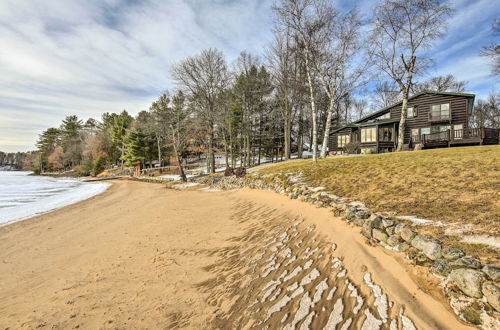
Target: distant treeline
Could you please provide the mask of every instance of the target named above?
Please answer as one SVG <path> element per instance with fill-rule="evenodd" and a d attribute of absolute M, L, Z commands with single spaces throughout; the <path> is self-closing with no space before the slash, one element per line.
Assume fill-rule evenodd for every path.
<path fill-rule="evenodd" d="M 33 170 L 34 166 L 36 162 L 36 158 L 38 157 L 38 152 L 34 151 L 26 152 L 19 152 L 7 153 L 0 151 L 0 167 L 10 167 L 11 169 L 22 170 Z"/>

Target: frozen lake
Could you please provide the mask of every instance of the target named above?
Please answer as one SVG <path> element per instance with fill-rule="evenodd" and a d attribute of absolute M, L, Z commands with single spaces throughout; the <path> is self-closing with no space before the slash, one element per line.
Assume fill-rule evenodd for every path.
<path fill-rule="evenodd" d="M 84 200 L 103 192 L 111 185 L 103 182 L 88 183 L 76 178 L 56 178 L 40 176 L 30 176 L 31 172 L 9 171 L 0 171 L 0 226 L 12 222 L 24 219 Z"/>

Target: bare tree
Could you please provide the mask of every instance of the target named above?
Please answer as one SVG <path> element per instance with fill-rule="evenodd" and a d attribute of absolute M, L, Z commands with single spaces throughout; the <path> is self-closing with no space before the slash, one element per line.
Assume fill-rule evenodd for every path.
<path fill-rule="evenodd" d="M 330 22 L 324 22 L 331 32 L 328 39 L 324 39 L 322 47 L 317 47 L 318 52 L 315 54 L 317 58 L 314 62 L 316 70 L 328 100 L 327 114 L 324 125 L 323 138 L 320 156 L 322 158 L 326 157 L 328 143 L 333 116 L 335 108 L 343 98 L 345 98 L 363 83 L 361 79 L 369 66 L 369 61 L 360 61 L 356 55 L 361 52 L 362 40 L 359 32 L 362 24 L 356 12 L 352 11 L 344 15 L 337 14 L 333 7 L 325 3 L 328 8 L 324 9 L 332 13 L 323 17 L 330 17 Z M 340 117 L 337 116 L 337 123 Z"/>
<path fill-rule="evenodd" d="M 493 70 L 493 74 L 496 75 L 500 75 L 500 45 L 498 44 L 492 44 L 483 48 L 481 55 L 490 58 L 492 62 Z M 500 19 L 497 19 L 494 23 L 492 27 L 493 32 L 496 37 L 500 34 Z"/>
<path fill-rule="evenodd" d="M 289 31 L 296 42 L 298 50 L 301 52 L 308 84 L 311 111 L 312 131 L 312 151 L 313 161 L 317 161 L 317 138 L 318 134 L 317 113 L 315 94 L 314 63 L 318 45 L 320 45 L 330 32 L 328 24 L 331 20 L 331 16 L 333 13 L 325 0 L 279 0 L 273 7 L 276 17 L 278 29 Z"/>
<path fill-rule="evenodd" d="M 267 51 L 268 66 L 276 89 L 276 95 L 278 102 L 278 109 L 283 120 L 284 132 L 284 155 L 285 159 L 291 159 L 291 138 L 293 121 L 294 99 L 296 80 L 295 82 L 297 68 L 296 55 L 293 51 L 292 41 L 290 37 L 289 28 L 283 31 L 275 30 L 274 35 L 274 39 Z"/>
<path fill-rule="evenodd" d="M 412 92 L 416 94 L 417 93 L 425 91 L 430 91 L 453 92 L 465 92 L 467 85 L 467 81 L 459 81 L 451 74 L 443 76 L 439 76 L 433 77 L 423 82 L 419 83 L 415 83 L 412 87 Z"/>
<path fill-rule="evenodd" d="M 500 128 L 500 93 L 490 93 L 487 100 L 478 100 L 475 105 L 470 120 L 470 126 L 478 128 L 483 127 Z"/>
<path fill-rule="evenodd" d="M 386 74 L 398 85 L 402 98 L 402 107 L 399 128 L 397 151 L 401 151 L 404 143 L 404 131 L 406 119 L 408 100 L 414 76 L 420 70 L 424 69 L 429 60 L 422 55 L 423 50 L 430 48 L 435 40 L 443 36 L 446 26 L 446 19 L 452 11 L 449 5 L 436 0 L 386 0 L 376 8 L 374 15 L 371 54 L 380 70 Z"/>
<path fill-rule="evenodd" d="M 375 98 L 374 100 L 374 104 L 377 109 L 381 109 L 396 103 L 400 100 L 400 93 L 399 89 L 394 81 L 380 81 L 376 83 L 374 93 Z"/>
<path fill-rule="evenodd" d="M 217 119 L 221 117 L 216 111 L 221 108 L 217 106 L 217 101 L 227 87 L 230 81 L 226 62 L 223 53 L 215 49 L 208 49 L 203 51 L 198 55 L 190 57 L 173 67 L 172 73 L 180 88 L 187 92 L 193 102 L 196 106 L 201 124 L 205 126 L 208 132 L 208 154 L 207 171 L 210 173 L 215 173 L 215 158 L 214 154 L 215 144 L 215 132 Z"/>

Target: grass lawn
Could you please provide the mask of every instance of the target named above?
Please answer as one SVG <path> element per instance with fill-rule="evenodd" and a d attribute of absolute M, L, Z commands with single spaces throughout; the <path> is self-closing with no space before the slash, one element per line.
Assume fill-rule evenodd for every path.
<path fill-rule="evenodd" d="M 303 173 L 304 182 L 313 186 L 321 186 L 340 196 L 362 201 L 370 210 L 375 212 L 394 211 L 399 215 L 409 215 L 449 223 L 473 224 L 474 228 L 470 233 L 500 236 L 500 145 L 437 149 L 372 155 L 354 157 L 342 157 L 323 159 L 314 164 L 309 160 L 292 161 L 262 169 L 259 173 L 263 175 L 268 174 Z M 433 230 L 438 234 L 439 230 L 436 226 Z"/>

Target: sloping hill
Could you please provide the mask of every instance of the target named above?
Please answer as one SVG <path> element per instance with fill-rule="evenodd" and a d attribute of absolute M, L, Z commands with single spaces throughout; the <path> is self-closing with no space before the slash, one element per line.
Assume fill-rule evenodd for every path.
<path fill-rule="evenodd" d="M 340 196 L 364 202 L 369 209 L 376 212 L 395 212 L 399 215 L 411 216 L 433 220 L 435 225 L 426 227 L 426 231 L 431 231 L 439 236 L 451 236 L 450 226 L 454 228 L 454 234 L 466 234 L 500 236 L 498 221 L 500 217 L 500 146 L 488 146 L 455 148 L 348 157 L 339 157 L 320 160 L 316 165 L 309 160 L 288 162 L 265 168 L 259 171 L 260 175 L 265 176 L 272 174 L 278 176 L 288 173 L 294 173 L 310 186 L 321 186 Z M 448 225 L 439 227 L 439 222 Z"/>

